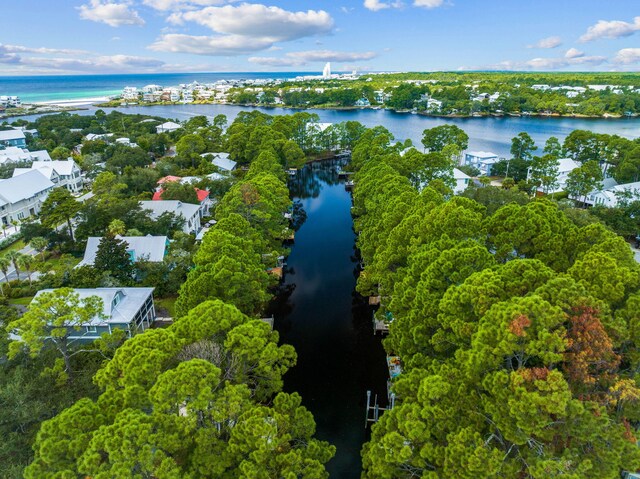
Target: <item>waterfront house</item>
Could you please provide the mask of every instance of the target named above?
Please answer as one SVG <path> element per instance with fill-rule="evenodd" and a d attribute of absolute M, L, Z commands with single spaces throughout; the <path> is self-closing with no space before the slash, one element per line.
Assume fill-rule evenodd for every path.
<path fill-rule="evenodd" d="M 169 133 L 177 130 L 181 128 L 182 128 L 182 126 L 174 122 L 169 121 L 157 126 L 156 129 L 157 133 Z"/>
<path fill-rule="evenodd" d="M 11 147 L 26 148 L 26 139 L 25 135 L 23 131 L 18 129 L 12 129 L 0 131 L 0 145 L 3 145 L 5 147 Z"/>
<path fill-rule="evenodd" d="M 494 164 L 499 161 L 498 155 L 492 152 L 478 151 L 468 151 L 464 156 L 464 164 L 478 169 L 482 175 L 491 175 L 491 170 Z"/>
<path fill-rule="evenodd" d="M 110 333 L 117 328 L 126 331 L 126 336 L 130 337 L 151 327 L 156 319 L 156 312 L 153 297 L 153 288 L 138 288 L 118 287 L 116 288 L 82 288 L 73 290 L 82 300 L 91 296 L 97 296 L 102 300 L 103 310 L 101 314 L 96 316 L 77 328 L 69 327 L 69 341 L 90 342 L 100 338 L 101 333 Z M 38 291 L 34 299 L 43 293 L 55 291 L 52 288 Z"/>
<path fill-rule="evenodd" d="M 28 217 L 37 215 L 40 211 L 42 203 L 45 201 L 49 193 L 55 188 L 55 184 L 38 170 L 31 170 L 15 177 L 7 179 L 0 180 L 0 224 L 9 225 L 13 220 L 20 221 Z"/>
<path fill-rule="evenodd" d="M 81 193 L 83 185 L 80 167 L 71 159 L 66 160 L 34 161 L 30 168 L 16 168 L 13 173 L 14 177 L 21 175 L 33 170 L 38 170 L 52 182 L 57 186 L 64 187 L 68 189 L 71 193 Z"/>
<path fill-rule="evenodd" d="M 197 235 L 201 228 L 201 205 L 186 203 L 176 200 L 162 200 L 158 201 L 139 201 L 143 210 L 148 210 L 152 219 L 156 219 L 164 213 L 171 213 L 178 217 L 182 217 L 184 221 L 182 229 L 185 233 Z"/>
<path fill-rule="evenodd" d="M 166 236 L 123 236 L 117 235 L 116 238 L 123 241 L 127 244 L 127 252 L 130 257 L 132 263 L 140 259 L 144 259 L 150 262 L 162 262 L 166 254 L 170 242 Z M 90 266 L 94 264 L 99 245 L 102 237 L 89 237 L 86 245 L 83 259 L 77 266 L 91 265 Z"/>

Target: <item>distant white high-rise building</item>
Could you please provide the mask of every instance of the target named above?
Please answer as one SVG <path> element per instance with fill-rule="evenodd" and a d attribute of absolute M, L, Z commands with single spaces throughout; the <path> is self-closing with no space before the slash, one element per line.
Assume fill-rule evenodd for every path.
<path fill-rule="evenodd" d="M 323 75 L 322 75 L 324 79 L 329 79 L 331 76 L 331 67 L 330 62 L 327 62 L 323 70 Z"/>

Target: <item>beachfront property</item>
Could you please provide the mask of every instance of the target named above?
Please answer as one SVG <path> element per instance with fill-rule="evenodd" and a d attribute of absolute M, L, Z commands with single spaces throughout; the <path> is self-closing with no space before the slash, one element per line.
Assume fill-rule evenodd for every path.
<path fill-rule="evenodd" d="M 142 97 L 143 101 L 148 102 L 155 102 L 160 101 L 163 90 L 162 86 L 158 85 L 155 85 L 147 85 L 142 88 Z"/>
<path fill-rule="evenodd" d="M 14 221 L 21 221 L 26 218 L 39 214 L 42 204 L 46 199 L 48 194 L 57 186 L 38 170 L 31 170 L 23 174 L 7 179 L 0 180 L 0 225 L 9 225 Z"/>
<path fill-rule="evenodd" d="M 17 96 L 6 96 L 2 95 L 4 96 L 0 96 L 0 107 L 9 108 L 14 107 L 18 107 L 22 106 L 21 99 Z"/>
<path fill-rule="evenodd" d="M 158 134 L 161 133 L 169 133 L 177 130 L 183 127 L 181 125 L 174 122 L 169 121 L 159 125 L 156 127 L 156 131 Z"/>
<path fill-rule="evenodd" d="M 0 146 L 10 147 L 27 148 L 25 135 L 23 131 L 19 129 L 12 129 L 0 131 Z"/>
<path fill-rule="evenodd" d="M 482 175 L 490 176 L 492 167 L 495 163 L 499 161 L 498 155 L 492 152 L 478 151 L 468 151 L 464 156 L 462 165 L 471 166 L 478 169 Z"/>
<path fill-rule="evenodd" d="M 184 218 L 184 223 L 182 227 L 182 231 L 188 234 L 198 234 L 201 228 L 201 218 L 203 215 L 201 211 L 201 205 L 186 203 L 176 200 L 160 200 L 158 201 L 140 201 L 139 203 L 142 209 L 150 211 L 150 217 L 155 220 L 164 213 L 171 213 L 176 216 Z"/>
<path fill-rule="evenodd" d="M 103 306 L 102 313 L 94 317 L 88 321 L 76 327 L 68 326 L 69 340 L 73 342 L 90 342 L 96 340 L 104 333 L 110 333 L 116 329 L 124 330 L 128 338 L 151 327 L 157 318 L 153 296 L 154 288 L 119 287 L 117 288 L 90 288 L 72 289 L 81 300 L 93 296 L 97 296 L 102 300 Z M 53 289 L 40 290 L 35 296 L 34 300 L 40 295 L 46 292 L 53 292 Z"/>
<path fill-rule="evenodd" d="M 21 175 L 34 170 L 37 170 L 54 183 L 56 187 L 65 187 L 72 193 L 81 193 L 83 186 L 83 181 L 80 167 L 71 159 L 63 160 L 34 161 L 30 168 L 15 168 L 13 174 L 14 177 Z"/>
<path fill-rule="evenodd" d="M 17 164 L 36 161 L 51 161 L 51 158 L 49 154 L 46 150 L 39 150 L 31 152 L 29 150 L 17 147 L 7 147 L 7 148 L 0 150 L 0 165 L 7 163 L 12 163 Z"/>
<path fill-rule="evenodd" d="M 122 95 L 121 95 L 124 100 L 131 101 L 137 101 L 139 98 L 140 93 L 137 87 L 130 87 L 128 86 L 123 89 Z"/>
<path fill-rule="evenodd" d="M 124 236 L 116 235 L 116 238 L 125 242 L 127 246 L 127 252 L 132 263 L 141 259 L 151 262 L 162 262 L 167 252 L 169 241 L 166 236 Z M 94 265 L 99 245 L 102 237 L 88 237 L 83 259 L 76 267 L 86 266 L 84 265 L 93 266 Z"/>
<path fill-rule="evenodd" d="M 200 155 L 204 158 L 210 158 L 213 165 L 224 172 L 231 172 L 236 168 L 237 164 L 236 162 L 230 159 L 229 153 L 223 152 L 210 152 Z"/>

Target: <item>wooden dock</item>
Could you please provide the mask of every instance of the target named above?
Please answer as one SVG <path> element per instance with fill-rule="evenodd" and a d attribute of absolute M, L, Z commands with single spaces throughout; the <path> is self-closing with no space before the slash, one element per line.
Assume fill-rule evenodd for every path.
<path fill-rule="evenodd" d="M 270 327 L 272 331 L 274 327 L 274 316 L 271 317 L 263 318 L 260 319 L 261 321 L 267 323 Z"/>
<path fill-rule="evenodd" d="M 381 300 L 381 296 L 370 296 L 369 299 L 369 305 L 374 306 L 380 305 Z"/>

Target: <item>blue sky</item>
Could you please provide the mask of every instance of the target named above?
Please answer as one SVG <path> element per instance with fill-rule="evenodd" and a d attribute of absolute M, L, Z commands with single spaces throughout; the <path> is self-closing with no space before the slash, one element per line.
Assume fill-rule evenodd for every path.
<path fill-rule="evenodd" d="M 640 2 L 636 0 L 331 0 L 291 0 L 254 3 L 228 0 L 3 0 L 3 26 L 0 35 L 0 75 L 213 71 L 320 71 L 325 62 L 331 61 L 333 70 L 390 71 L 432 71 L 470 69 L 490 70 L 583 71 L 638 70 L 640 66 Z M 8 18 L 20 19 L 9 23 Z"/>

